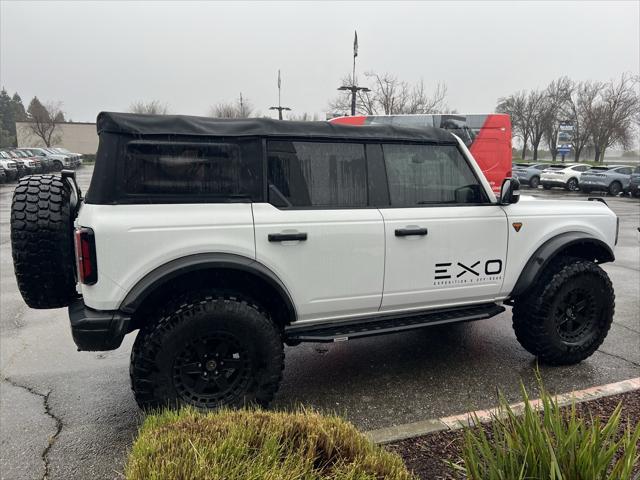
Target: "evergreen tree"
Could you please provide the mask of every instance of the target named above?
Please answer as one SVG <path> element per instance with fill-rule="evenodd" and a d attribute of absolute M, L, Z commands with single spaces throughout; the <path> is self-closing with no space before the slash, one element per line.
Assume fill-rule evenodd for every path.
<path fill-rule="evenodd" d="M 0 117 L 1 121 L 0 126 L 0 130 L 2 130 L 2 148 L 15 146 L 15 138 L 16 134 L 15 123 L 15 118 L 12 100 L 3 87 L 0 93 Z"/>
<path fill-rule="evenodd" d="M 16 122 L 27 121 L 27 115 L 21 98 L 17 92 L 12 96 L 11 100 L 13 107 L 15 120 Z"/>

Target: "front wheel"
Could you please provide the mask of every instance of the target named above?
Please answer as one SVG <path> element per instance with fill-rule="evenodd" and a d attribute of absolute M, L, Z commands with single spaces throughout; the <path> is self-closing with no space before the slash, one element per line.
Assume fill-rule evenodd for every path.
<path fill-rule="evenodd" d="M 174 307 L 168 309 L 171 313 L 161 319 L 151 328 L 140 330 L 132 350 L 130 371 L 132 386 L 136 400 L 141 408 L 174 407 L 188 405 L 205 410 L 215 409 L 221 407 L 240 407 L 253 404 L 267 406 L 277 390 L 281 379 L 284 359 L 282 340 L 279 330 L 256 305 L 234 296 L 208 296 L 203 294 L 194 296 L 186 301 L 175 302 Z"/>
<path fill-rule="evenodd" d="M 513 311 L 513 327 L 518 340 L 524 348 L 544 363 L 555 365 L 566 365 L 578 363 L 593 354 L 603 342 L 612 323 L 615 297 L 611 282 L 607 274 L 594 262 L 572 258 L 568 258 L 556 263 L 555 267 L 543 274 L 534 287 L 522 297 L 515 300 Z"/>
<path fill-rule="evenodd" d="M 533 176 L 529 181 L 529 187 L 533 189 L 537 189 L 539 187 L 540 181 L 538 176 Z"/>

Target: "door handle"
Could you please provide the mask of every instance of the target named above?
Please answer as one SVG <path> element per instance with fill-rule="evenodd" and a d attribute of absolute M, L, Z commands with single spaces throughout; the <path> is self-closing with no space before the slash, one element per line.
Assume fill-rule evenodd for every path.
<path fill-rule="evenodd" d="M 416 236 L 426 236 L 428 232 L 427 228 L 403 228 L 395 230 L 395 237 Z"/>
<path fill-rule="evenodd" d="M 268 241 L 271 242 L 294 241 L 307 241 L 307 233 L 301 232 L 303 233 L 288 233 L 272 234 L 268 234 Z"/>

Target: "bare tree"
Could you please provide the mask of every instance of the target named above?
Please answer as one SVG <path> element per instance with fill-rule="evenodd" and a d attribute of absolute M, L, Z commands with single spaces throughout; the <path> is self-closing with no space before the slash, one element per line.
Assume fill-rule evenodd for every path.
<path fill-rule="evenodd" d="M 409 82 L 400 80 L 394 75 L 387 73 L 380 74 L 373 72 L 365 73 L 366 85 L 370 91 L 358 91 L 357 96 L 357 113 L 367 115 L 421 114 L 440 113 L 448 108 L 445 103 L 447 91 L 446 86 L 441 83 L 437 84 L 435 89 L 430 95 L 426 90 L 423 80 L 412 86 Z M 329 102 L 329 108 L 335 112 L 348 112 L 351 107 L 351 93 L 347 92 L 338 96 Z M 351 75 L 342 78 L 343 85 L 348 86 L 354 84 Z"/>
<path fill-rule="evenodd" d="M 254 115 L 252 103 L 241 95 L 235 102 L 222 102 L 215 105 L 210 108 L 209 116 L 217 118 L 248 118 Z M 259 115 L 257 112 L 255 116 Z"/>
<path fill-rule="evenodd" d="M 41 139 L 45 146 L 49 147 L 57 143 L 60 139 L 57 126 L 60 120 L 64 121 L 64 115 L 62 111 L 60 102 L 48 102 L 45 106 L 35 96 L 30 103 L 27 112 L 30 132 L 35 136 Z"/>
<path fill-rule="evenodd" d="M 496 110 L 499 113 L 504 113 L 509 115 L 511 120 L 513 136 L 522 139 L 523 144 L 521 156 L 523 160 L 526 158 L 526 151 L 529 139 L 530 131 L 529 125 L 530 121 L 527 116 L 527 95 L 525 91 L 520 91 L 506 97 L 499 98 Z"/>
<path fill-rule="evenodd" d="M 525 124 L 529 131 L 529 136 L 533 153 L 533 161 L 536 161 L 538 157 L 538 151 L 544 132 L 544 118 L 550 113 L 546 110 L 549 108 L 546 92 L 537 90 L 531 90 L 527 96 L 525 110 Z"/>
<path fill-rule="evenodd" d="M 557 142 L 561 117 L 568 101 L 575 87 L 574 83 L 567 77 L 562 77 L 551 82 L 546 89 L 545 107 L 541 121 L 543 125 L 543 137 L 546 142 L 553 161 L 557 159 Z"/>
<path fill-rule="evenodd" d="M 168 105 L 157 100 L 153 100 L 148 102 L 142 101 L 137 101 L 131 104 L 128 110 L 132 113 L 146 114 L 150 114 L 167 115 L 169 111 Z"/>
<path fill-rule="evenodd" d="M 577 83 L 571 81 L 563 107 L 561 111 L 561 115 L 571 122 L 573 126 L 572 145 L 575 161 L 579 161 L 581 155 L 583 151 L 588 145 L 591 139 L 594 116 L 592 112 L 593 106 L 596 102 L 604 86 L 603 82 L 589 81 L 585 81 Z"/>
<path fill-rule="evenodd" d="M 639 78 L 624 73 L 619 80 L 607 83 L 601 91 L 598 100 L 592 103 L 587 110 L 588 114 L 590 130 L 595 152 L 595 162 L 604 162 L 605 151 L 610 147 L 617 144 L 627 149 L 632 143 L 634 129 L 634 120 L 640 108 L 640 101 L 637 89 L 640 83 Z"/>

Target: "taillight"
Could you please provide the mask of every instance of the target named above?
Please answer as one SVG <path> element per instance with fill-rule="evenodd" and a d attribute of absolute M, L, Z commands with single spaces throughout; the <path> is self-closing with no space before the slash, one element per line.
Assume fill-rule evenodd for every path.
<path fill-rule="evenodd" d="M 97 273 L 96 251 L 95 246 L 95 239 L 93 229 L 82 227 L 75 230 L 75 250 L 77 265 L 78 278 L 79 282 L 88 285 L 92 285 L 96 283 L 98 278 Z"/>

